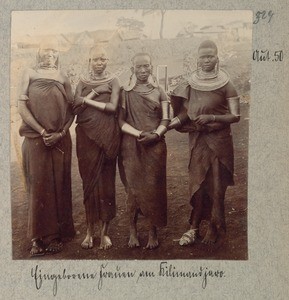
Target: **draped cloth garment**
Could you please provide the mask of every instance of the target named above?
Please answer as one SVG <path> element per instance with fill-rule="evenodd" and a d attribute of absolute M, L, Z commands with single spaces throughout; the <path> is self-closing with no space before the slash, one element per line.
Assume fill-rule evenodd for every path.
<path fill-rule="evenodd" d="M 28 238 L 41 238 L 50 240 L 57 237 L 66 238 L 72 238 L 75 234 L 72 216 L 71 181 L 71 139 L 69 131 L 54 147 L 46 147 L 39 133 L 35 131 L 27 124 L 23 122 L 19 134 L 25 137 L 22 147 L 23 161 L 23 165 L 29 202 L 28 219 Z M 51 79 L 40 78 L 33 81 L 29 84 L 27 106 L 30 111 L 39 124 L 49 132 L 61 132 L 65 124 L 72 115 L 63 85 L 59 82 Z"/>
<path fill-rule="evenodd" d="M 116 158 L 118 153 L 120 141 L 120 130 L 115 115 L 100 111 L 90 106 L 77 109 L 76 147 L 80 174 L 83 182 L 84 198 L 84 202 L 86 213 L 87 222 L 93 223 L 98 220 L 106 222 L 114 218 L 116 213 L 115 200 L 115 187 L 116 165 Z M 86 82 L 81 82 L 82 89 L 81 96 L 85 98 L 95 87 L 100 86 L 96 83 L 90 84 Z M 111 93 L 107 92 L 99 95 L 94 100 L 100 102 L 109 103 Z M 108 84 L 112 85 L 112 79 Z"/>
<path fill-rule="evenodd" d="M 164 138 L 154 144 L 143 145 L 138 142 L 136 138 L 125 133 L 122 139 L 120 159 L 120 171 L 122 180 L 126 188 L 128 195 L 128 211 L 134 216 L 135 212 L 139 211 L 150 220 L 153 225 L 158 226 L 165 226 L 167 221 L 167 203 L 166 180 L 166 158 L 167 152 Z M 122 91 L 122 107 L 125 111 L 127 123 L 139 130 L 151 132 L 158 127 L 162 117 L 160 101 L 160 93 L 158 88 L 154 88 L 150 93 L 142 94 L 133 90 L 129 91 Z"/>
<path fill-rule="evenodd" d="M 224 202 L 225 192 L 228 185 L 233 185 L 234 162 L 233 145 L 230 125 L 225 125 L 222 129 L 210 132 L 204 128 L 197 127 L 192 120 L 199 115 L 203 114 L 224 115 L 229 113 L 226 97 L 227 98 L 235 96 L 236 92 L 231 82 L 216 90 L 210 91 L 199 91 L 191 88 L 189 84 L 184 82 L 175 89 L 172 94 L 172 104 L 176 115 L 182 105 L 187 109 L 189 120 L 184 127 L 189 134 L 190 157 L 189 168 L 189 184 L 191 203 L 194 209 L 196 200 L 194 195 L 201 187 L 205 194 L 204 204 L 202 214 L 204 219 L 208 219 L 225 229 L 224 208 Z"/>

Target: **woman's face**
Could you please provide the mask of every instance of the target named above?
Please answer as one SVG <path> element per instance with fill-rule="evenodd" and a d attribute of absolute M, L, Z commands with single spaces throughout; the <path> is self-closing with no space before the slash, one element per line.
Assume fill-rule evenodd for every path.
<path fill-rule="evenodd" d="M 133 65 L 133 70 L 136 77 L 139 82 L 145 82 L 149 79 L 148 78 L 152 71 L 152 68 L 150 58 L 148 55 L 139 55 L 134 58 Z"/>
<path fill-rule="evenodd" d="M 55 66 L 57 60 L 59 56 L 59 52 L 56 50 L 52 48 L 40 48 L 39 53 L 40 60 L 44 65 L 51 66 Z"/>
<path fill-rule="evenodd" d="M 213 70 L 214 70 L 216 63 L 217 65 L 218 59 L 217 53 L 216 49 L 210 48 L 200 48 L 198 54 L 198 62 L 201 68 L 204 72 L 209 72 Z"/>
<path fill-rule="evenodd" d="M 90 60 L 90 64 L 92 69 L 94 73 L 98 74 L 102 74 L 106 68 L 108 60 L 107 56 L 106 58 L 106 53 L 102 51 L 95 51 L 91 56 Z"/>

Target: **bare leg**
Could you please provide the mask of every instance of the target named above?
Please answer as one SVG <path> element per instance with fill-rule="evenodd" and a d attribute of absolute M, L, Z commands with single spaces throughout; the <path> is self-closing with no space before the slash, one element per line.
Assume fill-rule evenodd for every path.
<path fill-rule="evenodd" d="M 210 223 L 205 236 L 203 240 L 202 239 L 202 243 L 210 245 L 215 243 L 217 241 L 218 233 L 216 225 L 210 222 Z"/>
<path fill-rule="evenodd" d="M 201 222 L 203 206 L 203 198 L 204 194 L 203 189 L 201 186 L 200 188 L 194 195 L 192 201 L 193 199 L 193 204 L 194 206 L 191 215 L 191 220 L 190 218 L 191 224 L 190 229 L 199 229 L 200 222 Z"/>
<path fill-rule="evenodd" d="M 138 238 L 137 229 L 137 225 L 138 213 L 136 210 L 135 213 L 133 217 L 131 218 L 130 223 L 130 236 L 128 244 L 128 247 L 131 248 L 139 247 L 140 245 Z"/>
<path fill-rule="evenodd" d="M 221 236 L 225 231 L 225 212 L 224 203 L 225 195 L 228 184 L 228 178 L 227 180 L 228 171 L 221 164 L 217 158 L 212 165 L 212 177 L 210 181 L 211 187 L 210 187 L 213 191 L 212 197 L 210 200 L 212 204 L 211 213 L 211 218 L 210 223 L 205 236 L 201 243 L 209 245 L 214 244 Z"/>
<path fill-rule="evenodd" d="M 105 250 L 109 249 L 112 245 L 111 239 L 109 238 L 108 234 L 109 222 L 102 222 L 101 227 L 101 240 L 100 244 L 99 249 L 103 249 Z"/>
<path fill-rule="evenodd" d="M 199 226 L 201 221 L 203 205 L 203 190 L 201 187 L 195 194 L 192 199 L 193 205 L 193 209 L 191 213 L 190 222 L 191 224 L 190 229 L 183 234 L 179 242 L 180 246 L 185 246 L 193 244 L 197 238 L 197 234 L 199 229 Z"/>
<path fill-rule="evenodd" d="M 89 249 L 93 248 L 93 243 L 94 227 L 94 223 L 89 223 L 87 228 L 87 232 L 86 236 L 81 245 L 82 248 L 85 249 Z"/>
<path fill-rule="evenodd" d="M 153 249 L 157 248 L 159 244 L 157 236 L 157 230 L 155 226 L 153 225 L 150 226 L 150 227 L 148 239 L 148 242 L 146 246 L 146 249 Z"/>

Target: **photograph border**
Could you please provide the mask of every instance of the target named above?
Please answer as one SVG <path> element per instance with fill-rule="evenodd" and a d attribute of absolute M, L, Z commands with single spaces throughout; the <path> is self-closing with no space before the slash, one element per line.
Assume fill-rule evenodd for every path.
<path fill-rule="evenodd" d="M 59 280 L 57 297 L 63 299 L 78 296 L 94 299 L 97 294 L 100 298 L 113 299 L 135 299 L 166 299 L 181 298 L 216 299 L 285 299 L 289 296 L 288 277 L 288 252 L 289 206 L 287 196 L 289 191 L 288 170 L 288 108 L 288 77 L 286 72 L 289 60 L 285 54 L 283 62 L 263 61 L 252 61 L 252 71 L 249 140 L 248 214 L 249 260 L 244 262 L 236 261 L 178 261 L 175 266 L 180 270 L 188 270 L 188 263 L 194 270 L 223 271 L 225 276 L 209 278 L 204 289 L 200 277 L 193 280 L 178 278 L 141 278 L 137 281 L 122 279 L 112 281 L 107 278 L 101 290 L 94 282 L 88 281 L 80 282 Z M 234 9 L 253 10 L 254 22 L 258 12 L 274 12 L 271 22 L 263 13 L 253 28 L 253 49 L 276 51 L 281 50 L 288 51 L 288 18 L 286 14 L 289 6 L 287 0 L 264 4 L 262 1 L 243 1 L 239 3 L 228 1 L 208 2 L 197 1 L 193 4 L 189 1 L 174 1 L 167 3 L 160 1 L 156 4 L 152 1 L 125 2 L 113 1 L 108 2 L 93 1 L 86 3 L 75 1 L 61 1 L 56 4 L 52 1 L 45 2 L 45 6 L 39 1 L 24 1 L 19 4 L 14 1 L 6 1 L 2 4 L 1 33 L 2 67 L 1 88 L 1 155 L 0 174 L 2 179 L 0 188 L 2 209 L 0 215 L 4 225 L 1 230 L 1 243 L 3 250 L 0 256 L 3 275 L 1 282 L 6 295 L 18 298 L 38 297 L 42 299 L 49 299 L 53 292 L 53 282 L 43 281 L 40 289 L 33 275 L 36 267 L 52 274 L 58 274 L 65 269 L 71 272 L 92 272 L 100 269 L 107 263 L 112 271 L 118 267 L 123 270 L 152 271 L 158 272 L 161 262 L 149 261 L 119 261 L 109 262 L 83 261 L 79 262 L 65 261 L 57 261 L 56 265 L 50 261 L 11 261 L 12 256 L 11 245 L 10 164 L 9 160 L 10 144 L 9 72 L 10 66 L 10 16 L 12 10 L 61 9 L 100 9 L 159 8 L 164 7 L 168 9 L 230 10 Z"/>

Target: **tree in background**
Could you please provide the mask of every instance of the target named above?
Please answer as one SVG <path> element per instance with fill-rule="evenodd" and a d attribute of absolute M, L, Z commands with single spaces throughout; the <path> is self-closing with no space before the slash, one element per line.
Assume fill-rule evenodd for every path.
<path fill-rule="evenodd" d="M 151 14 L 161 14 L 161 18 L 160 29 L 159 33 L 160 39 L 163 39 L 163 34 L 164 22 L 164 18 L 166 11 L 165 9 L 150 9 L 146 10 L 144 9 L 142 13 L 143 16 Z"/>

